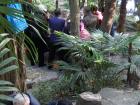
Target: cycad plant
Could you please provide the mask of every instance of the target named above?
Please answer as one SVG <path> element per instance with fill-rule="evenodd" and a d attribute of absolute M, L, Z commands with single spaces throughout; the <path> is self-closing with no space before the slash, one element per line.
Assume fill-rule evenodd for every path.
<path fill-rule="evenodd" d="M 19 67 L 15 65 L 11 65 L 11 64 L 13 61 L 17 61 L 16 57 L 12 57 L 4 58 L 5 55 L 10 52 L 10 49 L 8 48 L 6 48 L 6 46 L 11 40 L 11 38 L 6 38 L 8 34 L 0 34 L 0 76 L 4 75 L 5 74 L 14 70 L 17 70 L 18 68 Z M 12 98 L 6 95 L 5 94 L 5 93 L 10 92 L 18 91 L 18 89 L 14 87 L 14 85 L 10 82 L 4 80 L 0 80 L 0 105 L 5 105 L 5 104 L 1 102 L 8 101 L 12 101 Z"/>
<path fill-rule="evenodd" d="M 67 49 L 68 51 L 69 58 L 71 62 L 70 64 L 62 62 L 59 62 L 61 66 L 61 69 L 64 69 L 64 74 L 70 78 L 71 82 L 71 88 L 76 90 L 77 91 L 82 92 L 80 91 L 91 90 L 96 91 L 108 84 L 113 85 L 111 84 L 114 79 L 116 79 L 117 78 L 112 76 L 114 75 L 106 75 L 110 73 L 114 74 L 117 72 L 113 71 L 110 71 L 111 68 L 115 66 L 115 64 L 111 62 L 107 59 L 104 56 L 102 52 L 100 52 L 100 50 L 94 47 L 93 46 L 92 40 L 88 41 L 84 41 L 79 39 L 78 37 L 70 36 L 63 34 L 61 38 L 60 36 L 60 42 L 58 42 L 58 44 L 62 44 L 65 46 L 59 49 L 60 50 Z M 110 76 L 112 77 L 109 77 Z"/>
<path fill-rule="evenodd" d="M 126 35 L 122 35 L 120 34 L 114 37 L 112 37 L 109 35 L 100 31 L 96 31 L 92 37 L 92 39 L 88 41 L 84 41 L 78 38 L 79 37 L 70 36 L 65 34 L 59 33 L 57 33 L 60 38 L 59 42 L 56 44 L 60 44 L 64 46 L 59 49 L 60 50 L 66 50 L 68 51 L 67 55 L 68 55 L 71 62 L 69 64 L 65 62 L 59 61 L 60 67 L 60 69 L 64 70 L 64 75 L 69 77 L 71 81 L 71 87 L 74 89 L 78 88 L 77 89 L 81 91 L 89 90 L 89 89 L 94 91 L 96 92 L 102 88 L 102 87 L 109 86 L 115 86 L 119 84 L 117 83 L 120 83 L 118 74 L 122 71 L 122 68 L 124 71 L 124 66 L 126 69 L 126 65 L 119 64 L 109 59 L 108 53 L 112 53 L 118 55 L 123 53 L 121 52 L 123 52 L 127 53 L 128 49 L 128 44 L 131 42 L 135 41 L 139 36 L 138 34 L 130 36 Z"/>
<path fill-rule="evenodd" d="M 37 25 L 45 30 L 47 29 L 46 26 L 42 20 L 43 19 L 35 15 L 31 14 L 30 14 L 27 12 L 7 7 L 8 4 L 20 3 L 26 5 L 28 5 L 31 9 L 32 7 L 34 11 L 38 11 L 38 8 L 37 8 L 31 4 L 27 2 L 26 2 L 23 0 L 19 0 L 19 1 L 20 2 L 16 2 L 14 1 L 18 1 L 18 0 L 0 0 L 0 33 L 7 32 L 5 33 L 9 33 L 10 37 L 11 37 L 15 40 L 17 41 L 13 41 L 17 43 L 15 43 L 11 46 L 12 52 L 13 50 L 16 55 L 18 60 L 19 67 L 18 78 L 19 76 L 18 82 L 20 87 L 19 87 L 23 93 L 26 89 L 25 81 L 26 77 L 26 71 L 25 64 L 24 60 L 25 56 L 24 48 L 26 45 L 24 41 L 24 39 L 28 39 L 29 44 L 31 42 L 32 49 L 31 49 L 28 51 L 33 50 L 35 54 L 30 54 L 33 55 L 38 55 L 36 54 L 37 52 L 34 46 L 34 45 L 31 41 L 24 33 L 25 32 L 18 33 L 18 34 L 12 30 L 20 30 L 15 28 L 17 27 L 14 27 L 8 22 L 6 17 L 7 15 L 12 16 L 18 18 L 25 18 L 25 16 L 29 17 L 29 18 L 33 19 L 38 23 Z M 34 26 L 34 29 L 37 33 L 38 35 L 42 40 L 45 43 L 37 29 Z M 23 15 L 24 13 L 24 17 Z M 37 56 L 36 57 L 37 59 Z"/>

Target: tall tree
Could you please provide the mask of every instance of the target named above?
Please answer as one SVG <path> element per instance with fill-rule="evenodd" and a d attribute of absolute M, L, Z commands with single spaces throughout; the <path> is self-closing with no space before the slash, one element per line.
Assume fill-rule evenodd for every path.
<path fill-rule="evenodd" d="M 124 28 L 126 17 L 127 10 L 126 7 L 128 0 L 122 0 L 121 3 L 120 10 L 119 23 L 117 27 L 117 32 L 122 33 L 120 32 L 124 32 Z"/>
<path fill-rule="evenodd" d="M 87 0 L 81 0 L 83 1 L 79 0 L 80 8 L 81 9 L 85 6 L 87 6 Z"/>
<path fill-rule="evenodd" d="M 56 0 L 56 9 L 58 9 L 59 5 L 59 4 L 58 0 Z"/>
<path fill-rule="evenodd" d="M 70 30 L 72 35 L 80 35 L 80 14 L 79 1 L 77 0 L 69 0 L 70 10 L 70 21 L 71 19 Z"/>
<path fill-rule="evenodd" d="M 105 6 L 103 15 L 103 19 L 102 26 L 101 27 L 104 32 L 110 33 L 113 22 L 113 18 L 115 13 L 116 4 L 116 0 L 105 0 Z"/>
<path fill-rule="evenodd" d="M 137 8 L 137 14 L 139 18 L 140 21 L 140 0 L 134 0 L 135 4 L 135 5 Z"/>
<path fill-rule="evenodd" d="M 105 4 L 105 0 L 98 0 L 98 5 L 99 11 L 103 11 Z"/>

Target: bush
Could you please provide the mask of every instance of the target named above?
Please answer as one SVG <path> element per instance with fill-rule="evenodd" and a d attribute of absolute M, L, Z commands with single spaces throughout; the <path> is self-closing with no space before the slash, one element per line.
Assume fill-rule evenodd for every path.
<path fill-rule="evenodd" d="M 41 104 L 41 105 L 45 105 L 50 101 L 54 99 L 59 99 L 60 97 L 64 98 L 62 97 L 67 96 L 70 94 L 69 89 L 69 80 L 65 78 L 61 78 L 63 79 L 56 80 L 52 80 L 40 83 L 34 85 L 33 88 L 32 92 L 34 96 L 38 99 Z"/>

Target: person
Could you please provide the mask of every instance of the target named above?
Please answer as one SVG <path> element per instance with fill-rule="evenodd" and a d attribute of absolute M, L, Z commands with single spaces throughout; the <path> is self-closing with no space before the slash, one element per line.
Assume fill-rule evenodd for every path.
<path fill-rule="evenodd" d="M 90 40 L 91 37 L 89 32 L 85 29 L 84 24 L 81 19 L 80 24 L 80 38 L 83 40 Z"/>
<path fill-rule="evenodd" d="M 30 105 L 30 101 L 29 97 L 25 94 L 18 94 L 14 97 L 13 104 L 14 105 Z"/>
<path fill-rule="evenodd" d="M 103 18 L 102 12 L 99 11 L 97 6 L 93 5 L 92 7 L 91 5 L 91 10 L 94 16 L 95 15 L 96 15 L 98 20 L 97 23 L 97 24 L 96 28 L 99 29 L 101 25 Z"/>
<path fill-rule="evenodd" d="M 41 37 L 36 33 L 37 38 L 36 43 L 37 43 L 38 55 L 38 59 L 39 63 L 38 61 L 39 68 L 40 67 L 47 65 L 45 64 L 44 55 L 46 51 L 47 53 L 48 49 L 48 44 L 47 46 L 49 39 L 49 35 L 47 31 L 43 28 L 41 28 L 45 26 L 41 25 L 43 24 L 35 20 L 34 25 L 34 26 L 38 31 L 40 33 Z M 39 10 L 34 13 L 36 17 L 37 15 L 38 17 L 39 18 L 43 20 L 47 20 L 46 19 L 46 15 L 45 12 L 47 11 L 43 10 L 37 9 Z M 44 21 L 44 24 L 48 24 L 46 23 L 48 22 Z"/>
<path fill-rule="evenodd" d="M 113 38 L 115 35 L 115 21 L 112 25 L 110 33 L 110 34 Z"/>
<path fill-rule="evenodd" d="M 50 47 L 48 62 L 50 64 L 52 64 L 53 60 L 54 61 L 56 53 L 58 56 L 59 59 L 63 58 L 64 54 L 63 55 L 63 51 L 59 51 L 57 54 L 56 52 L 57 49 L 61 47 L 60 45 L 55 45 L 57 42 L 58 41 L 58 37 L 56 36 L 54 32 L 57 31 L 59 31 L 63 32 L 64 30 L 65 24 L 65 20 L 60 17 L 61 15 L 61 10 L 60 9 L 56 9 L 54 12 L 54 14 L 55 16 L 50 18 L 49 21 L 49 26 L 51 30 L 50 40 L 49 49 Z M 51 66 L 48 67 L 51 68 Z"/>
<path fill-rule="evenodd" d="M 97 20 L 97 16 L 93 14 L 92 13 L 90 9 L 90 7 L 84 7 L 84 13 L 83 22 L 87 30 L 88 29 L 90 31 L 94 30 L 95 28 L 96 30 Z"/>
<path fill-rule="evenodd" d="M 15 95 L 13 101 L 13 105 L 40 105 L 40 103 L 38 101 L 33 95 L 29 94 L 23 94 L 19 93 Z"/>
<path fill-rule="evenodd" d="M 42 25 L 36 21 L 35 20 L 34 18 L 29 16 L 30 17 L 26 16 L 27 21 L 29 25 L 29 27 L 25 30 L 25 34 L 29 37 L 34 44 L 37 49 L 38 57 L 38 66 L 41 67 L 46 65 L 44 59 L 44 53 L 49 50 L 48 49 L 47 45 L 43 42 L 45 41 L 46 43 L 48 40 L 48 36 L 47 38 L 48 34 L 47 31 L 46 31 L 40 27 Z M 33 46 L 27 41 L 25 41 L 31 53 L 27 53 L 27 54 L 32 66 L 35 65 L 35 59 L 34 61 L 35 56 L 34 51 L 32 48 Z M 45 19 L 45 15 L 46 7 L 45 9 L 41 6 L 39 4 L 38 10 L 34 12 L 34 16 L 35 15 L 39 16 L 37 17 L 44 20 Z M 33 12 L 30 6 L 23 5 L 24 9 L 25 7 L 24 11 L 30 13 L 32 13 Z M 38 34 L 38 32 L 41 36 L 41 37 Z M 40 38 L 42 37 L 42 39 Z M 28 9 L 29 8 L 31 9 Z"/>
<path fill-rule="evenodd" d="M 8 96 L 13 98 L 13 100 L 12 101 L 8 100 L 7 101 L 3 101 L 1 102 L 5 104 L 3 105 L 40 105 L 39 101 L 30 93 L 25 93 L 27 94 L 23 93 L 18 93 L 14 92 L 10 95 Z"/>
<path fill-rule="evenodd" d="M 70 35 L 70 26 L 69 15 L 69 11 L 67 10 L 63 10 L 61 16 L 61 18 L 65 20 L 65 26 L 63 32 L 69 35 Z"/>

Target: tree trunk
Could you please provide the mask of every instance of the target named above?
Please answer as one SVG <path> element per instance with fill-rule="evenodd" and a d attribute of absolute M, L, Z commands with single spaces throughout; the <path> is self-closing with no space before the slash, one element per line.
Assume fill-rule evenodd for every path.
<path fill-rule="evenodd" d="M 58 9 L 59 5 L 59 4 L 58 0 L 56 0 L 56 9 Z"/>
<path fill-rule="evenodd" d="M 105 0 L 105 7 L 103 15 L 103 19 L 102 26 L 101 27 L 104 32 L 110 33 L 113 22 L 113 18 L 115 13 L 116 4 L 116 0 Z"/>
<path fill-rule="evenodd" d="M 18 74 L 18 78 L 16 82 L 16 84 L 20 90 L 21 92 L 25 92 L 26 90 L 26 86 L 25 82 L 26 78 L 26 71 L 25 62 L 24 57 L 25 59 L 24 45 L 24 40 L 25 36 L 22 34 L 19 35 L 21 36 L 17 38 L 15 44 L 15 50 L 18 60 L 19 69 Z"/>
<path fill-rule="evenodd" d="M 99 11 L 102 11 L 103 13 L 105 2 L 105 0 L 98 0 L 98 5 Z"/>
<path fill-rule="evenodd" d="M 85 2 L 84 6 L 88 6 L 88 0 L 85 0 Z"/>
<path fill-rule="evenodd" d="M 128 54 L 128 62 L 131 63 L 132 61 L 131 62 L 132 49 L 132 43 L 129 43 Z M 131 76 L 130 68 L 131 70 L 130 65 L 127 72 L 127 81 L 131 87 L 131 79 L 132 81 Z"/>
<path fill-rule="evenodd" d="M 72 35 L 80 35 L 80 11 L 79 4 L 79 0 L 69 0 L 70 10 L 70 21 L 71 19 L 70 30 Z"/>
<path fill-rule="evenodd" d="M 119 23 L 117 28 L 117 32 L 122 33 L 120 32 L 124 32 L 124 29 L 126 17 L 127 9 L 126 10 L 127 1 L 129 0 L 122 0 L 121 3 L 120 10 Z"/>
<path fill-rule="evenodd" d="M 81 0 L 79 0 L 80 8 L 81 10 L 85 5 L 86 0 L 82 0 L 82 3 Z"/>
<path fill-rule="evenodd" d="M 16 62 L 13 62 L 9 65 L 17 65 L 18 62 L 19 68 L 19 69 L 15 71 L 10 71 L 12 72 L 7 73 L 4 75 L 0 75 L 0 80 L 6 80 L 11 82 L 16 85 L 16 86 L 21 92 L 25 92 L 26 90 L 26 86 L 25 82 L 26 78 L 26 71 L 24 59 L 25 58 L 24 53 L 24 36 L 21 36 L 20 39 L 18 38 L 14 40 L 17 40 L 12 42 L 10 47 L 13 47 L 14 48 L 14 52 L 16 55 L 18 60 L 17 64 Z M 8 58 L 12 56 L 10 55 L 13 55 L 13 53 L 9 53 L 5 56 L 4 57 L 4 58 Z"/>
<path fill-rule="evenodd" d="M 135 5 L 137 8 L 137 14 L 139 18 L 140 21 L 140 1 L 138 0 L 133 0 L 135 1 Z"/>

